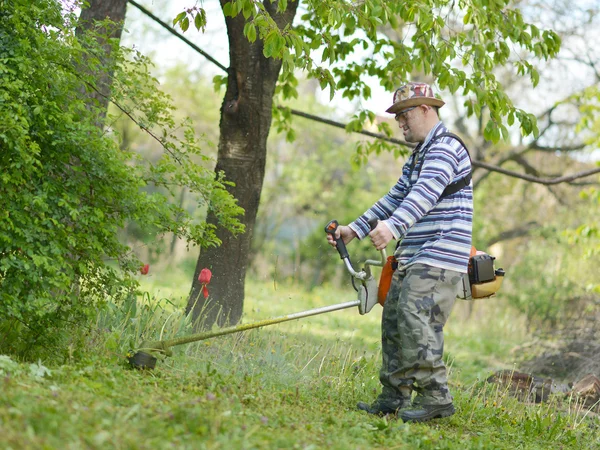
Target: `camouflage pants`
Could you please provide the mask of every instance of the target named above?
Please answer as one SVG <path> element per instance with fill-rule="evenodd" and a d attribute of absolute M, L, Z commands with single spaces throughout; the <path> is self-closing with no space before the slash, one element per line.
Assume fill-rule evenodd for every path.
<path fill-rule="evenodd" d="M 412 404 L 422 405 L 446 404 L 452 402 L 452 397 L 448 389 L 446 368 L 443 361 L 443 328 L 450 314 L 455 301 L 459 282 L 461 278 L 461 273 L 420 264 L 415 264 L 405 269 L 399 267 L 394 274 L 391 286 L 384 305 L 382 320 L 382 346 L 383 362 L 380 374 L 380 380 L 383 386 L 382 396 L 398 396 L 410 398 L 414 390 L 416 394 Z"/>

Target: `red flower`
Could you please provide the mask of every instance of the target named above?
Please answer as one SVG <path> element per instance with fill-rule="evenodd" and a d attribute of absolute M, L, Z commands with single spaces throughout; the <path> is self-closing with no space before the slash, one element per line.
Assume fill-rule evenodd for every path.
<path fill-rule="evenodd" d="M 205 299 L 209 296 L 209 292 L 208 291 L 207 286 L 210 282 L 212 275 L 212 271 L 211 273 L 210 269 L 205 268 L 203 269 L 202 269 L 198 277 L 198 281 L 201 283 L 202 287 L 202 292 Z"/>
<path fill-rule="evenodd" d="M 202 269 L 198 277 L 198 281 L 202 284 L 205 285 L 209 284 L 212 276 L 212 271 L 211 273 L 210 269 L 205 268 L 203 269 Z"/>
<path fill-rule="evenodd" d="M 144 264 L 140 269 L 140 273 L 143 275 L 147 275 L 149 271 L 149 264 Z"/>

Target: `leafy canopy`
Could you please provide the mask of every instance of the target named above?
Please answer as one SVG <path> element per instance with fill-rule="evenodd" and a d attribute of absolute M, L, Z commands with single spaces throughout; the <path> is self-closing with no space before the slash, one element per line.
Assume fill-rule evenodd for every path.
<path fill-rule="evenodd" d="M 185 188 L 196 197 L 200 207 L 210 204 L 223 226 L 235 233 L 243 230 L 237 219 L 241 210 L 226 190 L 226 181 L 204 165 L 206 159 L 189 123 L 178 124 L 173 120 L 171 100 L 157 89 L 157 81 L 150 76 L 147 59 L 136 53 L 122 49 L 113 40 L 111 58 L 107 68 L 105 53 L 92 33 L 75 36 L 76 16 L 63 14 L 60 2 L 53 0 L 1 0 L 0 6 L 0 163 L 2 168 L 0 188 L 0 334 L 6 337 L 0 344 L 0 351 L 22 351 L 65 332 L 68 322 L 77 320 L 108 299 L 119 300 L 135 289 L 137 272 L 142 264 L 131 248 L 118 239 L 118 232 L 129 222 L 136 222 L 152 231 L 157 237 L 170 231 L 190 244 L 205 246 L 220 244 L 212 227 L 179 206 L 174 194 Z M 90 99 L 90 92 L 97 92 L 98 73 L 113 71 L 113 99 L 119 109 L 160 142 L 164 151 L 158 160 L 142 160 L 139 155 L 119 145 L 110 127 L 97 127 L 97 119 L 104 114 Z M 115 118 L 108 115 L 107 126 Z"/>
<path fill-rule="evenodd" d="M 552 30 L 542 30 L 533 24 L 526 23 L 520 10 L 509 0 L 415 0 L 403 1 L 369 0 L 354 2 L 339 0 L 305 0 L 301 6 L 304 12 L 298 25 L 279 29 L 260 0 L 232 0 L 224 4 L 223 11 L 226 16 L 235 17 L 242 14 L 246 21 L 243 33 L 251 43 L 260 38 L 264 43 L 264 57 L 282 58 L 283 64 L 278 91 L 284 99 L 297 97 L 296 69 L 302 70 L 308 77 L 317 79 L 323 89 L 328 87 L 332 98 L 336 92 L 349 99 L 371 97 L 370 79 L 376 79 L 388 92 L 414 77 L 435 79 L 439 88 L 464 95 L 466 114 L 480 116 L 485 105 L 489 110 L 484 135 L 486 139 L 493 141 L 508 137 L 508 127 L 518 121 L 523 135 L 538 134 L 535 116 L 515 106 L 494 74 L 495 68 L 511 65 L 518 75 L 528 76 L 534 88 L 539 80 L 539 73 L 531 62 L 531 58 L 546 59 L 556 56 L 560 47 L 560 37 Z M 174 21 L 185 31 L 190 23 L 189 14 L 198 29 L 204 28 L 206 17 L 199 7 L 182 12 Z M 349 131 L 359 130 L 367 120 L 374 121 L 375 115 L 370 111 L 361 111 L 348 126 Z M 288 0 L 279 0 L 277 6 L 280 12 L 287 8 Z M 380 123 L 380 132 L 391 134 L 389 126 Z M 225 78 L 219 77 L 218 82 L 223 83 Z"/>

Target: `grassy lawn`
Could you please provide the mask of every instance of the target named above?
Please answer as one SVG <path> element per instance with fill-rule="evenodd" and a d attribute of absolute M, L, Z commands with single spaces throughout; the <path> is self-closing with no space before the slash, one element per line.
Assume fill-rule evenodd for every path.
<path fill-rule="evenodd" d="M 497 369 L 513 368 L 517 362 L 511 350 L 528 338 L 522 321 L 507 309 L 500 298 L 474 304 L 458 303 L 446 329 L 446 353 L 457 412 L 453 417 L 422 424 L 406 424 L 390 418 L 373 417 L 354 409 L 357 401 L 371 401 L 378 392 L 380 306 L 363 317 L 353 308 L 175 347 L 173 357 L 159 360 L 154 371 L 130 370 L 124 355 L 143 338 L 167 338 L 191 332 L 181 312 L 186 294 L 168 286 L 149 285 L 145 286 L 159 299 L 168 296 L 170 301 L 143 298 L 134 310 L 115 309 L 98 317 L 98 330 L 88 336 L 88 351 L 57 367 L 43 360 L 35 364 L 20 363 L 0 355 L 0 449 L 155 449 L 170 448 L 209 449 L 511 449 L 600 448 L 599 418 L 557 399 L 545 404 L 521 404 L 497 385 L 484 382 Z M 251 282 L 247 287 L 244 323 L 355 299 L 352 289 L 318 288 L 309 293 L 297 287 Z"/>

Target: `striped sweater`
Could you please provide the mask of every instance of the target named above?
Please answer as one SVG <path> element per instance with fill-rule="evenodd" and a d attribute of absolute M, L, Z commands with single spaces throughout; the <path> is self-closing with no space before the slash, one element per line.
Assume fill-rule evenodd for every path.
<path fill-rule="evenodd" d="M 395 239 L 402 240 L 394 253 L 400 265 L 405 267 L 419 263 L 459 272 L 466 273 L 471 246 L 473 203 L 472 183 L 463 189 L 440 200 L 441 194 L 448 185 L 468 175 L 471 170 L 471 163 L 467 151 L 457 140 L 450 137 L 444 137 L 434 142 L 423 156 L 423 151 L 427 145 L 435 136 L 448 131 L 442 122 L 438 122 L 430 132 L 424 142 L 417 146 L 404 165 L 400 179 L 391 190 L 360 217 L 349 225 L 361 239 L 369 234 L 368 220 L 375 218 L 384 221 L 393 233 Z"/>

